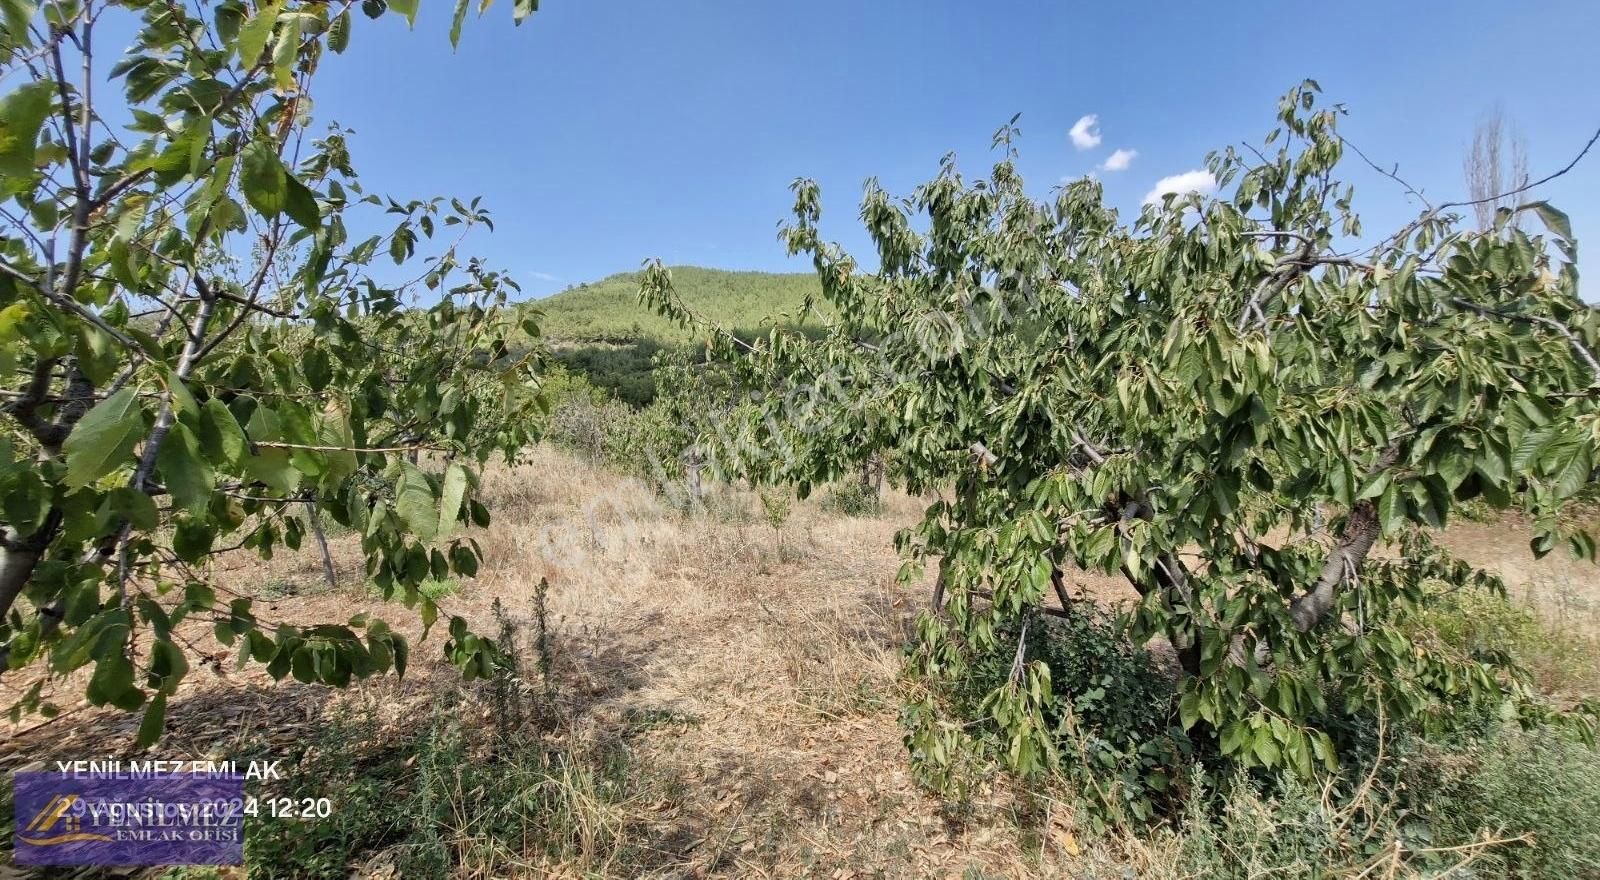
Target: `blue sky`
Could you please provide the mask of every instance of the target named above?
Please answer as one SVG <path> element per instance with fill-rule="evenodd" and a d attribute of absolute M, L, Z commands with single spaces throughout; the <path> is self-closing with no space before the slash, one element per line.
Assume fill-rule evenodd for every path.
<path fill-rule="evenodd" d="M 1392 164 L 1436 201 L 1464 195 L 1461 165 L 1475 122 L 1497 102 L 1526 139 L 1535 178 L 1566 164 L 1600 123 L 1600 63 L 1594 59 L 1600 4 L 1591 0 L 1318 3 L 1254 2 L 1088 4 L 914 0 L 763 2 L 551 0 L 520 28 L 512 28 L 507 0 L 467 25 L 458 52 L 448 46 L 448 5 L 426 0 L 413 32 L 398 15 L 356 22 L 349 52 L 326 62 L 315 85 L 316 117 L 356 129 L 351 146 L 367 188 L 401 197 L 484 195 L 499 231 L 475 239 L 470 250 L 514 273 L 532 296 L 637 267 L 644 258 L 725 268 L 806 271 L 808 263 L 787 258 L 775 237 L 795 176 L 816 177 L 823 189 L 825 234 L 865 257 L 869 248 L 854 218 L 864 178 L 876 176 L 897 195 L 934 175 L 940 156 L 953 149 L 968 175 L 987 171 L 990 134 L 1015 113 L 1022 113 L 1021 170 L 1041 198 L 1062 179 L 1097 170 L 1117 149 L 1137 152 L 1123 171 L 1099 170 L 1110 201 L 1130 217 L 1158 179 L 1200 168 L 1206 151 L 1267 133 L 1278 96 L 1305 76 L 1319 79 L 1328 98 L 1350 106 L 1341 131 L 1377 161 Z M 1570 213 L 1579 242 L 1600 243 L 1599 152 L 1540 193 Z M 1416 214 L 1400 190 L 1350 159 L 1347 166 L 1369 234 Z M 1098 144 L 1079 150 L 1069 132 L 1086 115 L 1096 116 Z"/>

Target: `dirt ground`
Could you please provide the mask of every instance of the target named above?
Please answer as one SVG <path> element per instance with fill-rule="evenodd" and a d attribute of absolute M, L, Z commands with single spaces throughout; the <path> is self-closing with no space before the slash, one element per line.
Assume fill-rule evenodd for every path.
<path fill-rule="evenodd" d="M 1021 835 L 1007 818 L 1018 806 L 1011 792 L 985 794 L 956 822 L 912 782 L 897 720 L 900 652 L 916 612 L 928 599 L 930 576 L 901 587 L 892 535 L 919 515 L 923 502 L 895 494 L 879 517 L 846 517 L 806 501 L 778 531 L 768 525 L 753 494 L 728 491 L 706 513 L 683 517 L 641 485 L 554 450 L 540 450 L 529 465 L 491 470 L 482 488 L 497 523 L 475 534 L 487 554 L 480 576 L 439 604 L 492 634 L 491 604 L 498 598 L 515 618 L 531 619 L 536 584 L 547 578 L 549 632 L 579 736 L 627 736 L 637 764 L 661 781 L 651 802 L 629 803 L 630 819 L 659 850 L 662 876 L 959 877 L 973 867 L 990 876 L 1076 875 L 1101 857 L 1147 861 L 1150 854 L 1090 852 L 1079 842 L 1067 808 L 1046 803 L 1046 834 Z M 336 703 L 366 702 L 400 724 L 425 712 L 453 671 L 436 661 L 442 634 L 412 648 L 414 671 L 401 683 L 391 677 L 358 684 L 345 693 L 288 681 L 274 685 L 258 666 L 235 670 L 231 652 L 218 647 L 212 663 L 194 668 L 169 711 L 169 732 L 155 751 L 163 758 L 222 758 L 247 739 L 289 743 L 316 730 Z M 342 620 L 362 610 L 376 613 L 415 639 L 422 633 L 405 608 L 386 608 L 360 586 L 359 552 L 352 536 L 332 536 L 343 587 L 328 589 L 313 550 L 262 561 L 243 554 L 218 563 L 213 575 L 224 587 L 258 596 L 261 617 L 293 621 Z M 1518 597 L 1592 634 L 1600 605 L 1597 571 L 1563 559 L 1532 561 L 1521 533 L 1506 524 L 1465 523 L 1452 529 L 1446 543 L 1473 561 L 1500 569 Z M 69 697 L 82 683 L 55 685 L 62 716 L 13 726 L 0 749 L 0 770 L 42 769 L 52 759 L 130 757 L 134 719 L 90 708 Z M 1078 586 L 1105 601 L 1132 595 L 1116 581 L 1085 577 Z M 12 673 L 0 696 L 12 698 L 32 681 Z M 190 635 L 200 645 L 216 644 L 203 629 Z"/>

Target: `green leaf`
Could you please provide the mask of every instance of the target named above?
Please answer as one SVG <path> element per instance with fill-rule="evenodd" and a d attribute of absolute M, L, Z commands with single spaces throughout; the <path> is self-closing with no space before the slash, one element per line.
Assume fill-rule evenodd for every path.
<path fill-rule="evenodd" d="M 446 471 L 442 486 L 438 525 L 436 535 L 441 538 L 447 537 L 453 530 L 458 517 L 468 484 L 468 476 L 466 470 L 459 464 L 451 463 Z"/>
<path fill-rule="evenodd" d="M 1272 767 L 1279 763 L 1281 756 L 1280 748 L 1274 739 L 1270 727 L 1263 726 L 1256 729 L 1253 738 L 1253 750 L 1256 757 L 1261 764 L 1266 767 Z"/>
<path fill-rule="evenodd" d="M 450 555 L 450 562 L 456 572 L 467 577 L 475 577 L 479 567 L 478 556 L 468 547 L 458 543 L 451 548 Z"/>
<path fill-rule="evenodd" d="M 145 694 L 133 685 L 134 669 L 123 652 L 127 631 L 125 625 L 122 629 L 123 640 L 102 639 L 96 650 L 103 651 L 96 659 L 95 668 L 86 691 L 86 695 L 93 705 L 114 705 L 129 711 L 142 705 Z"/>
<path fill-rule="evenodd" d="M 397 676 L 403 679 L 407 666 L 409 654 L 409 646 L 404 636 L 394 632 L 390 637 L 390 645 L 393 652 L 393 658 L 394 666 Z"/>
<path fill-rule="evenodd" d="M 539 0 L 516 0 L 514 7 L 513 14 L 514 23 L 518 25 L 529 16 L 538 11 Z"/>
<path fill-rule="evenodd" d="M 340 13 L 330 25 L 328 41 L 329 48 L 337 54 L 341 54 L 348 48 L 351 22 L 348 10 Z"/>
<path fill-rule="evenodd" d="M 148 684 L 162 694 L 174 693 L 189 670 L 189 664 L 181 649 L 168 638 L 159 637 L 150 644 L 150 677 Z"/>
<path fill-rule="evenodd" d="M 293 491 L 299 483 L 300 473 L 294 469 L 290 455 L 287 450 L 276 448 L 263 448 L 256 454 L 248 456 L 244 462 L 246 473 L 277 491 L 285 493 Z"/>
<path fill-rule="evenodd" d="M 260 59 L 261 55 L 270 39 L 279 13 L 278 3 L 264 3 L 253 17 L 241 26 L 236 47 L 241 61 L 247 66 L 253 67 Z"/>
<path fill-rule="evenodd" d="M 1525 434 L 1512 452 L 1510 463 L 1512 472 L 1518 474 L 1526 473 L 1538 462 L 1546 447 L 1558 438 L 1558 432 L 1553 425 L 1544 425 Z"/>
<path fill-rule="evenodd" d="M 333 377 L 332 364 L 326 349 L 318 347 L 306 350 L 302 357 L 302 366 L 307 383 L 311 390 L 319 392 L 326 388 Z"/>
<path fill-rule="evenodd" d="M 286 174 L 287 197 L 284 210 L 299 225 L 313 230 L 319 227 L 321 220 L 320 208 L 315 194 L 291 174 Z"/>
<path fill-rule="evenodd" d="M 112 491 L 109 498 L 110 508 L 114 514 L 130 523 L 134 528 L 145 531 L 150 531 L 159 527 L 159 513 L 153 499 L 146 493 L 124 485 Z"/>
<path fill-rule="evenodd" d="M 215 485 L 215 478 L 210 465 L 201 453 L 199 441 L 186 424 L 176 423 L 172 427 L 158 451 L 158 470 L 165 486 L 175 505 L 197 516 L 203 514 L 210 501 Z"/>
<path fill-rule="evenodd" d="M 127 461 L 133 445 L 144 429 L 143 413 L 139 406 L 137 390 L 128 386 L 92 407 L 76 425 L 63 445 L 68 470 L 63 482 L 70 488 L 79 488 L 89 485 Z"/>
<path fill-rule="evenodd" d="M 470 0 L 457 0 L 453 16 L 449 37 L 452 48 L 458 47 L 460 36 L 469 5 Z"/>
<path fill-rule="evenodd" d="M 282 163 L 267 139 L 255 139 L 245 148 L 240 167 L 240 184 L 248 203 L 267 219 L 275 219 L 285 210 L 289 199 L 288 176 Z"/>
<path fill-rule="evenodd" d="M 248 10 L 243 3 L 224 2 L 216 7 L 213 17 L 215 28 L 214 33 L 231 52 L 237 41 L 239 30 L 243 23 Z M 95 160 L 97 164 L 104 164 L 105 158 Z"/>
<path fill-rule="evenodd" d="M 1504 484 L 1508 478 L 1508 456 L 1504 454 L 1504 448 L 1495 444 L 1488 444 L 1481 452 L 1475 463 L 1475 468 L 1482 477 L 1496 485 Z"/>
<path fill-rule="evenodd" d="M 0 343 L 10 343 L 19 338 L 23 325 L 30 312 L 29 304 L 25 301 L 16 301 L 0 310 Z"/>
<path fill-rule="evenodd" d="M 137 732 L 136 741 L 136 747 L 142 749 L 149 747 L 158 741 L 164 730 L 165 719 L 167 704 L 167 695 L 159 692 L 146 708 Z"/>
<path fill-rule="evenodd" d="M 227 405 L 217 398 L 209 398 L 202 408 L 199 424 L 199 439 L 201 447 L 207 457 L 226 465 L 237 465 L 247 452 L 248 446 L 245 434 Z"/>
<path fill-rule="evenodd" d="M 294 678 L 300 682 L 308 684 L 316 680 L 315 665 L 315 659 L 311 648 L 301 644 L 293 653 L 291 657 L 291 671 Z"/>
<path fill-rule="evenodd" d="M 172 405 L 179 417 L 195 418 L 199 413 L 198 405 L 182 379 L 178 377 L 175 371 L 166 370 L 164 378 L 171 400 Z"/>
<path fill-rule="evenodd" d="M 1198 692 L 1190 691 L 1184 695 L 1180 701 L 1180 722 L 1183 729 L 1188 730 L 1194 726 L 1199 717 L 1199 711 L 1198 707 L 1199 699 Z"/>
<path fill-rule="evenodd" d="M 215 532 L 205 521 L 186 517 L 179 517 L 175 527 L 173 541 L 173 550 L 181 560 L 191 563 L 199 561 L 211 548 L 215 538 Z"/>
<path fill-rule="evenodd" d="M 0 0 L 0 11 L 3 11 L 3 19 L 9 39 L 19 47 L 26 48 L 32 45 L 31 37 L 28 26 L 38 8 L 25 0 Z"/>
<path fill-rule="evenodd" d="M 406 19 L 409 27 L 414 26 L 415 21 L 418 9 L 418 0 L 389 0 L 388 8 L 403 15 Z"/>
<path fill-rule="evenodd" d="M 301 39 L 301 19 L 297 17 L 289 17 L 284 21 L 274 44 L 272 61 L 275 83 L 279 92 L 286 92 L 295 88 L 295 75 L 299 54 Z"/>
<path fill-rule="evenodd" d="M 1548 451 L 1546 464 L 1554 482 L 1557 496 L 1561 498 L 1570 498 L 1586 486 L 1593 471 L 1593 461 L 1589 446 L 1581 442 L 1576 441 L 1555 447 Z"/>
<path fill-rule="evenodd" d="M 1545 201 L 1539 201 L 1522 206 L 1519 210 L 1530 209 L 1536 213 L 1544 225 L 1554 234 L 1569 242 L 1573 239 L 1570 220 L 1567 214 L 1557 209 Z"/>
<path fill-rule="evenodd" d="M 1400 487 L 1396 484 L 1391 483 L 1383 492 L 1379 499 L 1377 506 L 1378 521 L 1384 535 L 1391 535 L 1398 531 L 1405 521 L 1405 504 L 1401 496 Z"/>
<path fill-rule="evenodd" d="M 1438 460 L 1436 466 L 1439 476 L 1444 480 L 1446 487 L 1453 492 L 1463 481 L 1471 471 L 1472 463 L 1464 452 L 1453 451 Z"/>
<path fill-rule="evenodd" d="M 1385 469 L 1370 477 L 1356 497 L 1357 500 L 1365 500 L 1380 497 L 1388 486 L 1392 477 L 1392 471 Z"/>
<path fill-rule="evenodd" d="M 402 474 L 396 489 L 395 509 L 414 535 L 424 541 L 431 541 L 437 533 L 440 522 L 439 511 L 433 491 L 425 475 L 417 467 L 407 462 L 402 464 Z"/>
<path fill-rule="evenodd" d="M 4 491 L 0 493 L 0 512 L 7 524 L 22 534 L 30 534 L 48 517 L 51 508 L 50 499 L 52 490 L 35 471 L 20 471 L 7 480 L 0 481 Z"/>
<path fill-rule="evenodd" d="M 44 122 L 50 112 L 54 90 L 50 82 L 35 82 L 22 85 L 0 99 L 0 192 L 11 194 L 24 191 L 32 180 L 36 162 L 38 137 Z M 7 19 L 11 14 L 8 6 Z"/>

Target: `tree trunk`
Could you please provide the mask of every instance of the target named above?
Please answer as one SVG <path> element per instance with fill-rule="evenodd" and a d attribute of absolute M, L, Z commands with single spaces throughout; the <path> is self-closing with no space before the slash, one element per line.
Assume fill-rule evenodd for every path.
<path fill-rule="evenodd" d="M 1304 633 L 1315 626 L 1332 608 L 1339 589 L 1349 576 L 1357 572 L 1381 533 L 1375 505 L 1369 499 L 1354 503 L 1338 542 L 1327 558 L 1317 581 L 1313 586 L 1291 603 L 1291 615 L 1298 629 Z"/>
<path fill-rule="evenodd" d="M 692 502 L 699 502 L 703 497 L 703 486 L 701 473 L 703 465 L 703 459 L 697 448 L 692 448 L 684 455 L 684 464 L 687 487 Z"/>
<path fill-rule="evenodd" d="M 1071 607 L 1071 601 L 1065 584 L 1063 570 L 1058 566 L 1052 566 L 1051 579 L 1054 590 L 1063 611 L 1068 611 Z"/>
<path fill-rule="evenodd" d="M 947 564 L 946 557 L 941 556 L 937 572 L 935 585 L 931 603 L 932 610 L 936 615 L 942 611 L 946 586 Z"/>
<path fill-rule="evenodd" d="M 338 585 L 337 573 L 324 530 L 321 524 L 319 512 L 313 503 L 307 501 L 305 508 L 309 527 L 320 551 L 325 579 L 330 588 L 337 589 Z"/>
<path fill-rule="evenodd" d="M 885 467 L 882 454 L 878 452 L 873 452 L 862 462 L 859 477 L 860 488 L 863 494 L 874 499 L 880 498 Z"/>
<path fill-rule="evenodd" d="M 1364 499 L 1353 504 L 1338 541 L 1326 560 L 1316 583 L 1291 602 L 1290 611 L 1297 628 L 1304 633 L 1317 625 L 1332 607 L 1340 587 L 1358 571 L 1382 532 L 1374 500 Z M 1386 447 L 1366 473 L 1369 478 L 1394 466 L 1399 459 L 1401 450 L 1400 443 L 1396 440 Z"/>
<path fill-rule="evenodd" d="M 38 561 L 42 551 L 26 545 L 32 542 L 12 543 L 8 541 L 7 546 L 0 548 L 0 608 L 8 612 L 27 584 Z"/>

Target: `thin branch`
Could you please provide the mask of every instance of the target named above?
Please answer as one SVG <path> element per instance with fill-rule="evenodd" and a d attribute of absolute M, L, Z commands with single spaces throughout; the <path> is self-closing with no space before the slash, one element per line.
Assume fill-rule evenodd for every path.
<path fill-rule="evenodd" d="M 63 132 L 74 182 L 74 203 L 72 215 L 72 231 L 67 256 L 67 264 L 60 291 L 51 291 L 74 299 L 87 240 L 87 229 L 91 197 L 90 174 L 85 160 L 88 155 L 88 143 L 79 144 L 79 134 L 71 112 L 71 102 L 58 41 L 52 45 L 50 53 L 60 100 Z M 89 62 L 87 37 L 92 26 L 92 19 L 85 19 L 85 38 L 83 48 L 86 67 Z M 86 119 L 90 112 L 86 96 L 80 101 L 83 115 Z"/>
<path fill-rule="evenodd" d="M 1398 175 L 1398 164 L 1391 170 L 1386 170 L 1378 165 L 1363 152 L 1356 144 L 1341 135 L 1336 135 L 1342 144 L 1352 150 L 1368 165 L 1380 174 L 1393 180 L 1405 188 L 1407 193 L 1418 198 L 1431 213 L 1435 210 L 1423 193 L 1407 181 Z"/>
<path fill-rule="evenodd" d="M 450 447 L 438 444 L 422 443 L 394 446 L 368 447 L 355 447 L 324 445 L 311 445 L 282 442 L 263 442 L 253 442 L 254 447 L 267 448 L 294 449 L 310 451 L 363 453 L 381 453 L 423 451 L 455 451 Z"/>
<path fill-rule="evenodd" d="M 1441 211 L 1447 208 L 1470 206 L 1494 202 L 1529 191 L 1564 175 L 1571 171 L 1584 157 L 1600 139 L 1600 128 L 1597 128 L 1580 152 L 1563 168 L 1545 177 L 1504 192 L 1478 199 L 1443 203 L 1436 210 Z"/>
<path fill-rule="evenodd" d="M 1378 242 L 1371 250 L 1374 261 L 1392 243 L 1404 242 L 1414 232 L 1425 224 L 1435 219 L 1446 209 L 1457 207 L 1467 207 L 1493 202 L 1526 192 L 1550 182 L 1570 172 L 1588 154 L 1600 137 L 1599 127 L 1585 145 L 1567 165 L 1555 172 L 1539 179 L 1507 191 L 1481 198 L 1443 203 L 1424 212 L 1416 219 L 1397 232 Z"/>
<path fill-rule="evenodd" d="M 72 313 L 106 333 L 137 356 L 149 360 L 153 359 L 137 342 L 110 325 L 98 315 L 88 310 L 71 298 L 60 295 L 38 284 L 36 280 L 7 263 L 0 261 L 0 270 L 25 284 L 38 294 L 52 303 Z"/>

